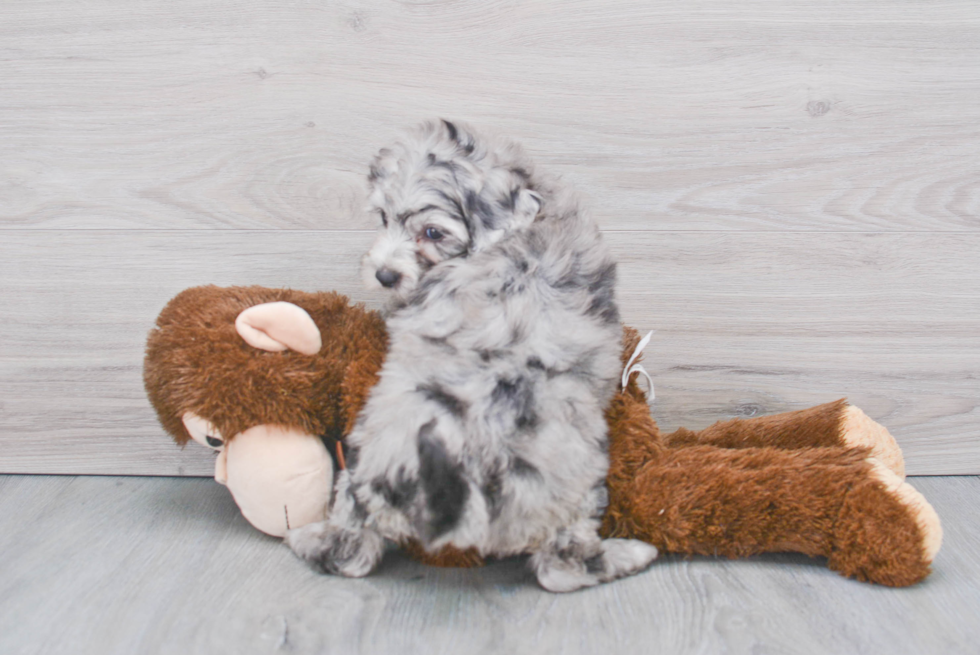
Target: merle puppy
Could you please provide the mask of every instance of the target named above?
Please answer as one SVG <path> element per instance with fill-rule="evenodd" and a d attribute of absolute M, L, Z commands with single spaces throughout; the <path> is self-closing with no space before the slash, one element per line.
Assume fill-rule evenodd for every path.
<path fill-rule="evenodd" d="M 425 124 L 408 139 L 380 152 L 370 169 L 371 203 L 383 223 L 378 239 L 365 258 L 365 271 L 393 294 L 394 308 L 388 320 L 390 347 L 381 376 L 346 443 L 350 446 L 349 468 L 339 476 L 330 519 L 288 532 L 287 541 L 295 553 L 322 571 L 350 576 L 367 575 L 382 558 L 384 539 L 415 537 L 432 550 L 447 543 L 497 556 L 527 553 L 540 585 L 551 591 L 570 591 L 638 572 L 656 558 L 656 548 L 638 541 L 599 538 L 597 531 L 606 503 L 607 439 L 604 411 L 617 387 L 622 332 L 613 293 L 617 268 L 595 224 L 559 186 L 535 175 L 525 155 L 515 145 L 477 136 L 471 129 L 445 121 Z"/>

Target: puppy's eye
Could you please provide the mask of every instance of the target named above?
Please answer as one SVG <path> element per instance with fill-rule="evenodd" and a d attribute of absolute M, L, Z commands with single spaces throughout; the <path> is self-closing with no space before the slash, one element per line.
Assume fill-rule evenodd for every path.
<path fill-rule="evenodd" d="M 207 434 L 206 439 L 206 443 L 213 448 L 219 448 L 224 445 L 224 442 L 220 439 Z"/>
<path fill-rule="evenodd" d="M 426 227 L 424 234 L 426 238 L 432 241 L 438 241 L 444 238 L 444 233 L 438 229 L 434 227 Z"/>
<path fill-rule="evenodd" d="M 378 212 L 382 221 L 384 227 L 387 227 L 388 225 L 387 215 L 383 209 L 377 209 Z"/>

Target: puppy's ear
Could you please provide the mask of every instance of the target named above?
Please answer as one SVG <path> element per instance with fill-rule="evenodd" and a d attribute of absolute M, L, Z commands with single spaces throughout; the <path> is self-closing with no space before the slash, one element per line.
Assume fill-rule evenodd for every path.
<path fill-rule="evenodd" d="M 468 155 L 472 154 L 475 149 L 475 140 L 473 135 L 469 133 L 465 127 L 443 118 L 440 120 L 450 141 L 454 144 L 457 150 L 461 151 Z"/>
<path fill-rule="evenodd" d="M 520 228 L 526 227 L 533 223 L 539 212 L 543 203 L 543 199 L 541 195 L 530 189 L 524 188 L 519 191 L 514 203 L 515 227 Z"/>
<path fill-rule="evenodd" d="M 465 208 L 475 220 L 470 222 L 478 227 L 471 235 L 472 241 L 470 248 L 471 252 L 482 250 L 500 240 L 504 235 L 526 228 L 532 224 L 538 215 L 543 203 L 543 197 L 529 188 L 516 187 L 502 199 L 495 202 L 488 202 L 478 194 L 471 193 L 466 196 Z"/>
<path fill-rule="evenodd" d="M 447 132 L 449 139 L 453 141 L 457 141 L 459 136 L 458 129 L 454 123 L 444 118 L 440 119 Z"/>
<path fill-rule="evenodd" d="M 390 149 L 385 148 L 379 151 L 370 165 L 369 169 L 368 180 L 371 185 L 387 178 L 397 171 L 398 167 L 398 163 L 397 158 Z"/>

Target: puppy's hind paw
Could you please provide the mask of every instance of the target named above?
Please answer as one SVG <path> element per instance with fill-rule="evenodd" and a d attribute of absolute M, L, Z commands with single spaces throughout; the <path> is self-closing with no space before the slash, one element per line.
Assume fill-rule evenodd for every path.
<path fill-rule="evenodd" d="M 602 541 L 603 550 L 602 557 L 603 568 L 602 581 L 607 581 L 622 577 L 628 576 L 643 570 L 659 555 L 656 547 L 640 540 L 618 539 L 607 539 Z"/>
<path fill-rule="evenodd" d="M 535 571 L 539 584 L 548 591 L 557 592 L 568 592 L 610 581 L 637 573 L 647 567 L 659 554 L 654 546 L 638 540 L 608 539 L 601 542 L 601 551 L 587 558 L 581 558 L 572 553 L 552 552 L 539 552 L 532 557 L 531 564 Z"/>
<path fill-rule="evenodd" d="M 368 575 L 376 566 L 382 557 L 384 544 L 382 536 L 368 530 L 352 530 L 334 527 L 325 522 L 318 522 L 287 531 L 284 541 L 298 557 L 320 572 L 341 575 L 347 577 L 362 577 Z"/>

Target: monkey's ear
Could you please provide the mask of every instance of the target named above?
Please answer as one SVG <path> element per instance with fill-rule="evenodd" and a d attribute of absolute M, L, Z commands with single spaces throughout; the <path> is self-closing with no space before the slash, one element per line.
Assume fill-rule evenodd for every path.
<path fill-rule="evenodd" d="M 279 352 L 289 349 L 307 355 L 317 354 L 322 346 L 320 331 L 308 313 L 297 305 L 286 302 L 271 302 L 250 307 L 239 314 L 235 324 L 238 333 L 250 346 L 271 352 Z"/>

